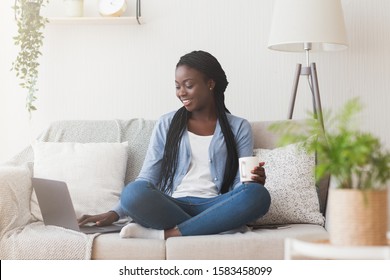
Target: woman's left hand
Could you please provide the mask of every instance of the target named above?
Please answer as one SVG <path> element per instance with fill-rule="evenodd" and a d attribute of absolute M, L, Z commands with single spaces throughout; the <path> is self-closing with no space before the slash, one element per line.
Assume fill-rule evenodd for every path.
<path fill-rule="evenodd" d="M 252 174 L 255 174 L 252 176 L 252 180 L 263 185 L 265 184 L 266 178 L 265 170 L 263 166 L 264 166 L 265 162 L 260 162 L 258 166 L 257 166 L 252 170 Z"/>

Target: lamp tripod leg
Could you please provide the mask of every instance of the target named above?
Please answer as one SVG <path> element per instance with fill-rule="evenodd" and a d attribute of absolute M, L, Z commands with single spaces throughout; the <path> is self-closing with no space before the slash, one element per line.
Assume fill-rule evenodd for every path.
<path fill-rule="evenodd" d="M 306 75 L 308 78 L 310 90 L 312 94 L 313 109 L 313 113 L 315 117 L 319 120 L 324 131 L 325 129 L 323 115 L 320 96 L 319 89 L 317 74 L 316 65 L 315 63 L 311 63 L 310 67 L 303 67 L 303 69 L 301 64 L 297 64 L 296 69 L 292 91 L 289 109 L 287 118 L 292 120 L 295 103 L 297 92 L 299 81 L 301 75 Z"/>
<path fill-rule="evenodd" d="M 297 64 L 295 74 L 293 86 L 290 102 L 289 110 L 288 115 L 288 119 L 292 119 L 295 103 L 299 81 L 301 70 L 302 65 L 301 64 Z"/>
<path fill-rule="evenodd" d="M 318 81 L 317 74 L 316 65 L 317 64 L 313 63 L 310 66 L 311 70 L 311 74 L 312 88 L 313 99 L 314 113 L 315 113 L 317 118 L 320 122 L 323 130 L 325 129 L 323 117 L 322 107 L 320 98 Z"/>

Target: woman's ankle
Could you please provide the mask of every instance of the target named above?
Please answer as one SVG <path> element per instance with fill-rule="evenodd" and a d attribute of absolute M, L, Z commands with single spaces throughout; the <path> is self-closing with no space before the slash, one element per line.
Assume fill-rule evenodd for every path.
<path fill-rule="evenodd" d="M 180 230 L 179 231 L 178 227 L 174 227 L 174 228 L 166 230 L 164 230 L 164 236 L 165 240 L 171 237 L 173 237 L 182 236 Z"/>

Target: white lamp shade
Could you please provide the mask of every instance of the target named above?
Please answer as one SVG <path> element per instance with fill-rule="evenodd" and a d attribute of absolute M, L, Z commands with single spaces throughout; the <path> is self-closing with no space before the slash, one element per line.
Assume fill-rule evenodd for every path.
<path fill-rule="evenodd" d="M 348 45 L 342 8 L 340 0 L 275 0 L 274 7 L 273 21 L 272 22 L 268 48 L 273 50 L 297 52 L 305 51 L 304 47 L 304 43 L 311 43 L 311 51 L 334 51 L 346 49 Z"/>

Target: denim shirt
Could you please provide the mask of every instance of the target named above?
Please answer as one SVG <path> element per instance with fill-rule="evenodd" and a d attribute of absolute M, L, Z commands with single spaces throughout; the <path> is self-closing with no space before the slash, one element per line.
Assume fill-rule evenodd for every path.
<path fill-rule="evenodd" d="M 171 112 L 162 116 L 156 124 L 152 133 L 149 145 L 142 168 L 136 180 L 141 180 L 148 181 L 157 187 L 159 178 L 166 139 L 167 134 L 170 124 L 175 112 Z M 227 159 L 227 150 L 224 137 L 218 120 L 216 128 L 209 147 L 209 158 L 211 175 L 218 190 L 220 191 L 222 187 L 225 166 Z M 238 157 L 245 157 L 253 155 L 253 138 L 251 124 L 246 120 L 227 113 L 227 118 L 232 130 L 235 140 L 237 149 Z M 176 188 L 180 184 L 188 169 L 191 161 L 191 149 L 189 139 L 188 131 L 185 129 L 179 148 L 177 171 L 176 169 L 173 185 L 173 192 Z M 124 216 L 119 202 L 113 210 L 120 216 Z M 238 169 L 233 184 L 229 188 L 236 187 L 240 182 Z"/>

